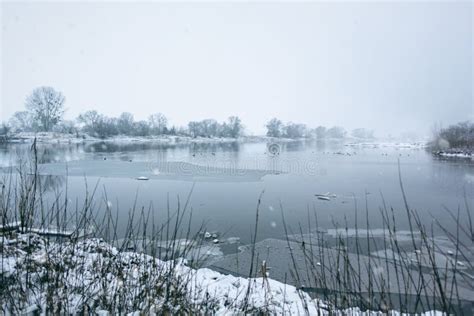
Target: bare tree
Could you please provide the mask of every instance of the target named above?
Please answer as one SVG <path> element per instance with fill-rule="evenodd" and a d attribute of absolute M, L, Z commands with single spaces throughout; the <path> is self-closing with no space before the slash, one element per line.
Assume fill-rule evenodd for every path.
<path fill-rule="evenodd" d="M 131 135 L 133 130 L 134 124 L 134 118 L 132 114 L 127 112 L 123 112 L 118 119 L 117 123 L 117 127 L 120 134 L 129 135 Z"/>
<path fill-rule="evenodd" d="M 474 123 L 468 121 L 465 122 L 461 122 L 450 126 L 446 128 L 442 128 L 439 133 L 439 138 L 447 142 L 451 148 L 474 148 Z"/>
<path fill-rule="evenodd" d="M 105 138 L 119 134 L 117 126 L 119 121 L 115 118 L 109 118 L 101 114 L 94 110 L 95 111 L 88 111 L 80 115 L 77 119 L 78 122 L 82 124 L 82 131 L 92 136 L 100 138 Z"/>
<path fill-rule="evenodd" d="M 302 124 L 297 124 L 289 122 L 284 128 L 284 136 L 290 138 L 301 138 L 306 136 L 307 130 L 306 125 Z"/>
<path fill-rule="evenodd" d="M 225 125 L 223 126 L 227 126 L 228 132 L 229 133 L 227 133 L 229 137 L 235 138 L 239 137 L 242 133 L 243 127 L 241 120 L 238 116 L 232 116 L 228 118 L 228 122 L 223 124 Z"/>
<path fill-rule="evenodd" d="M 63 120 L 60 122 L 55 126 L 54 126 L 52 130 L 55 132 L 69 134 L 76 134 L 77 137 L 78 135 L 78 130 L 75 124 L 75 122 L 68 120 Z"/>
<path fill-rule="evenodd" d="M 214 119 L 205 119 L 200 122 L 201 124 L 202 131 L 201 133 L 203 137 L 213 137 L 217 136 L 219 129 L 219 123 Z"/>
<path fill-rule="evenodd" d="M 133 123 L 133 127 L 132 134 L 135 136 L 149 136 L 150 134 L 150 126 L 149 126 L 148 122 L 142 120 L 142 121 L 135 122 Z"/>
<path fill-rule="evenodd" d="M 212 119 L 203 119 L 205 120 L 197 121 L 192 121 L 188 123 L 188 130 L 192 137 L 216 137 L 222 129 L 222 127 L 216 120 Z"/>
<path fill-rule="evenodd" d="M 328 129 L 326 135 L 330 138 L 332 138 L 341 139 L 345 137 L 347 133 L 344 128 L 337 126 L 331 127 L 333 128 Z"/>
<path fill-rule="evenodd" d="M 318 126 L 314 131 L 316 135 L 317 139 L 324 139 L 326 137 L 326 133 L 327 131 L 326 127 L 322 126 Z"/>
<path fill-rule="evenodd" d="M 195 121 L 190 121 L 188 124 L 188 129 L 191 136 L 195 138 L 195 137 L 200 136 L 200 123 Z"/>
<path fill-rule="evenodd" d="M 31 113 L 27 111 L 18 111 L 13 114 L 9 121 L 9 124 L 11 127 L 15 132 L 26 131 L 31 131 L 35 129 L 35 126 Z"/>
<path fill-rule="evenodd" d="M 272 118 L 266 125 L 267 131 L 267 136 L 272 137 L 281 137 L 283 132 L 283 128 L 284 128 L 282 121 L 276 118 Z"/>
<path fill-rule="evenodd" d="M 51 87 L 40 87 L 35 89 L 34 89 L 30 96 L 27 97 L 26 104 L 26 108 L 31 112 L 34 121 L 38 126 L 39 130 L 44 131 L 50 131 L 61 119 L 64 112 L 64 108 L 65 98 L 61 92 L 57 91 Z"/>
<path fill-rule="evenodd" d="M 8 141 L 8 140 L 10 136 L 11 129 L 10 126 L 5 123 L 1 123 L 0 126 L 0 143 Z"/>
<path fill-rule="evenodd" d="M 117 135 L 119 133 L 117 127 L 117 119 L 115 118 L 110 118 L 106 116 L 102 115 L 101 114 L 99 119 L 94 126 L 92 135 L 96 137 L 102 138 L 106 138 Z"/>
<path fill-rule="evenodd" d="M 98 123 L 101 118 L 101 116 L 97 111 L 93 110 L 92 111 L 88 111 L 82 114 L 81 114 L 77 117 L 77 121 L 82 124 L 83 124 L 85 129 L 92 127 L 96 124 Z"/>
<path fill-rule="evenodd" d="M 149 120 L 148 118 L 149 125 L 152 131 L 152 133 L 159 134 L 163 134 L 166 129 L 167 129 L 168 119 L 161 113 L 158 113 L 150 115 Z"/>

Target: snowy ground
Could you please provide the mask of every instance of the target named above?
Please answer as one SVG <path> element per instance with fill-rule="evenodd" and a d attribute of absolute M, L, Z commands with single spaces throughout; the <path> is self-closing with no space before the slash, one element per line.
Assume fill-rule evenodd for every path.
<path fill-rule="evenodd" d="M 221 274 L 208 269 L 193 269 L 187 266 L 185 260 L 162 261 L 147 255 L 133 252 L 121 252 L 99 239 L 90 239 L 74 242 L 52 243 L 36 234 L 30 233 L 1 237 L 1 273 L 2 284 L 0 288 L 2 314 L 6 315 L 37 312 L 54 314 L 88 312 L 106 315 L 119 312 L 123 314 L 140 312 L 148 314 L 155 314 L 167 311 L 171 313 L 204 314 L 236 314 L 245 311 L 249 313 L 263 312 L 276 315 L 287 314 L 295 315 L 304 314 L 327 314 L 376 315 L 381 314 L 374 312 L 362 312 L 357 309 L 338 311 L 331 310 L 330 305 L 310 298 L 308 294 L 293 287 L 265 277 L 253 278 L 244 278 Z M 443 315 L 438 312 L 428 312 L 424 315 Z M 400 315 L 397 311 L 391 315 Z"/>
<path fill-rule="evenodd" d="M 151 142 L 172 144 L 177 143 L 218 143 L 241 142 L 275 142 L 282 143 L 300 140 L 305 140 L 306 138 L 293 139 L 291 138 L 278 138 L 263 136 L 242 136 L 238 138 L 218 137 L 197 137 L 170 135 L 146 136 L 133 136 L 121 135 L 109 137 L 104 139 L 91 136 L 84 133 L 72 134 L 49 132 L 40 132 L 36 133 L 30 132 L 22 132 L 13 135 L 9 141 L 14 143 L 21 142 L 32 142 L 36 136 L 37 142 L 44 143 L 73 143 L 96 142 L 130 143 L 147 143 Z"/>
<path fill-rule="evenodd" d="M 83 133 L 77 134 L 72 134 L 49 132 L 40 132 L 36 133 L 30 132 L 21 132 L 13 135 L 9 141 L 13 143 L 24 142 L 32 142 L 36 137 L 37 142 L 44 143 L 80 143 L 88 141 L 93 141 L 98 140 Z"/>
<path fill-rule="evenodd" d="M 438 156 L 446 158 L 455 158 L 470 159 L 474 160 L 474 153 L 470 151 L 464 150 L 466 151 L 460 150 L 452 150 L 448 151 L 441 151 L 435 152 L 435 155 Z"/>
<path fill-rule="evenodd" d="M 158 142 L 168 143 L 203 142 L 207 143 L 210 142 L 233 142 L 237 140 L 233 138 L 205 138 L 201 137 L 195 138 L 184 136 L 173 136 L 165 135 L 159 136 L 137 137 L 120 135 L 103 139 L 90 136 L 84 133 L 74 134 L 47 132 L 40 132 L 36 133 L 28 132 L 23 132 L 13 135 L 11 142 L 32 142 L 36 136 L 37 142 L 44 143 L 72 143 L 95 142 L 101 141 L 119 143 L 135 143 Z"/>
<path fill-rule="evenodd" d="M 386 148 L 407 149 L 417 149 L 426 148 L 427 146 L 425 142 L 376 142 L 378 141 L 366 142 L 362 141 L 360 142 L 353 142 L 345 144 L 345 146 L 351 147 L 366 148 Z"/>

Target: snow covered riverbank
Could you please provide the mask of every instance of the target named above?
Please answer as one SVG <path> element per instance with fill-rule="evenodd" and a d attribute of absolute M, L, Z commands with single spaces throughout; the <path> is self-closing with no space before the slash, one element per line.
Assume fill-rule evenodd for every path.
<path fill-rule="evenodd" d="M 168 144 L 203 143 L 219 143 L 244 142 L 248 143 L 259 142 L 288 142 L 305 139 L 276 138 L 264 136 L 241 136 L 237 138 L 223 137 L 194 137 L 179 135 L 136 136 L 121 135 L 104 138 L 99 138 L 91 136 L 85 133 L 71 134 L 66 133 L 44 132 L 32 133 L 34 132 L 22 132 L 12 135 L 7 141 L 7 143 L 31 143 L 36 137 L 37 143 L 50 144 L 74 144 L 100 142 L 123 144 L 136 143 L 159 143 Z"/>
<path fill-rule="evenodd" d="M 110 313 L 130 313 L 143 312 L 149 314 L 157 314 L 167 311 L 173 313 L 221 314 L 254 313 L 262 312 L 272 314 L 321 314 L 326 315 L 334 311 L 329 304 L 310 298 L 308 294 L 293 287 L 265 277 L 245 278 L 224 275 L 208 269 L 194 269 L 187 266 L 185 260 L 162 261 L 145 254 L 130 252 L 121 252 L 100 239 L 89 239 L 73 242 L 51 242 L 35 233 L 1 236 L 1 292 L 2 312 L 7 315 L 20 313 L 49 312 L 54 314 L 95 313 L 106 315 Z M 364 314 L 357 309 L 338 311 L 336 314 Z M 425 315 L 442 314 L 437 312 L 429 312 Z M 400 314 L 393 311 L 392 315 Z"/>
<path fill-rule="evenodd" d="M 214 314 L 235 313 L 244 309 L 251 311 L 268 311 L 273 314 L 301 314 L 306 310 L 316 314 L 318 307 L 322 310 L 327 306 L 313 300 L 305 293 L 297 290 L 293 287 L 268 279 L 261 278 L 249 279 L 223 275 L 208 269 L 193 269 L 186 266 L 183 260 L 165 262 L 144 254 L 129 252 L 121 252 L 99 239 L 89 239 L 77 242 L 51 243 L 37 234 L 22 234 L 12 238 L 2 237 L 2 282 L 6 291 L 2 291 L 2 310 L 15 314 L 20 312 L 38 310 L 45 312 L 48 307 L 53 306 L 53 314 L 64 312 L 75 313 L 86 310 L 97 312 L 101 310 L 129 312 L 141 311 L 156 312 L 167 310 L 174 312 L 210 312 Z"/>
<path fill-rule="evenodd" d="M 405 142 L 365 142 L 361 141 L 363 142 L 351 142 L 344 145 L 348 147 L 363 148 L 384 148 L 405 149 L 421 149 L 426 147 L 427 146 L 425 142 L 413 142 L 409 143 Z"/>
<path fill-rule="evenodd" d="M 82 132 L 73 134 L 52 132 L 22 132 L 11 135 L 7 142 L 16 143 L 32 142 L 36 138 L 37 142 L 42 143 L 50 144 L 60 143 L 64 144 L 71 143 L 71 144 L 97 142 L 128 143 L 164 143 L 168 144 L 179 143 L 216 143 L 245 142 L 249 143 L 256 142 L 279 143 L 285 143 L 298 141 L 313 140 L 322 141 L 330 143 L 341 143 L 348 147 L 367 148 L 383 148 L 418 149 L 427 147 L 426 142 L 414 142 L 410 143 L 398 142 L 376 141 L 375 140 L 369 141 L 362 139 L 356 139 L 351 137 L 341 138 L 326 138 L 322 139 L 308 138 L 294 138 L 272 137 L 260 135 L 245 135 L 237 138 L 223 137 L 193 137 L 181 135 L 132 136 L 120 135 L 103 138 L 94 137 Z"/>
<path fill-rule="evenodd" d="M 37 133 L 24 132 L 13 135 L 9 140 L 9 142 L 14 143 L 31 142 L 36 138 L 37 142 L 42 143 L 66 143 L 77 144 L 77 143 L 100 142 L 129 143 L 145 143 L 149 142 L 166 143 L 183 143 L 190 142 L 201 143 L 218 142 L 252 141 L 255 137 L 229 138 L 210 138 L 200 137 L 194 138 L 186 136 L 165 135 L 144 137 L 140 136 L 135 137 L 122 135 L 105 138 L 104 139 L 91 136 L 85 133 L 73 134 L 49 132 L 39 132 Z"/>
<path fill-rule="evenodd" d="M 434 155 L 439 157 L 446 158 L 454 158 L 469 159 L 474 160 L 474 152 L 470 150 L 450 149 L 452 150 L 438 151 L 434 152 Z"/>

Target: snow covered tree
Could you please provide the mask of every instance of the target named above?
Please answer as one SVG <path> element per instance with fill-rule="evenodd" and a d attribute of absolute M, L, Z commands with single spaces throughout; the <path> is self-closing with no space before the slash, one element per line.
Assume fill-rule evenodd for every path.
<path fill-rule="evenodd" d="M 69 134 L 76 134 L 77 136 L 78 130 L 74 122 L 69 120 L 63 120 L 60 122 L 55 126 L 54 126 L 52 130 L 55 132 Z"/>
<path fill-rule="evenodd" d="M 218 136 L 219 132 L 220 132 L 222 127 L 221 126 L 216 120 L 212 119 L 204 119 L 206 120 L 198 121 L 192 121 L 188 123 L 188 130 L 192 137 L 214 137 Z"/>
<path fill-rule="evenodd" d="M 88 111 L 78 116 L 77 121 L 85 126 L 92 126 L 100 119 L 100 115 L 97 111 L 93 110 L 94 111 Z"/>
<path fill-rule="evenodd" d="M 31 131 L 35 129 L 35 125 L 33 121 L 33 118 L 30 112 L 26 111 L 18 111 L 13 114 L 9 121 L 9 124 L 11 127 L 15 132 L 26 131 Z"/>
<path fill-rule="evenodd" d="M 241 119 L 237 116 L 232 116 L 228 118 L 228 122 L 225 124 L 227 132 L 226 134 L 230 137 L 232 138 L 236 138 L 240 136 L 242 132 L 243 126 L 241 122 Z"/>
<path fill-rule="evenodd" d="M 266 135 L 270 137 L 281 137 L 283 132 L 283 126 L 284 128 L 282 121 L 276 118 L 272 118 L 266 125 L 267 131 Z"/>
<path fill-rule="evenodd" d="M 145 121 L 139 121 L 133 123 L 133 129 L 132 134 L 135 136 L 149 136 L 150 134 L 150 125 Z"/>
<path fill-rule="evenodd" d="M 1 123 L 0 126 L 0 143 L 8 140 L 10 136 L 10 132 L 11 130 L 10 126 L 5 123 Z"/>
<path fill-rule="evenodd" d="M 328 129 L 326 133 L 327 137 L 332 138 L 336 138 L 341 139 L 345 137 L 347 133 L 344 128 L 336 126 L 332 127 L 333 128 Z"/>
<path fill-rule="evenodd" d="M 77 120 L 82 126 L 82 130 L 88 134 L 95 137 L 102 138 L 113 136 L 118 134 L 117 125 L 117 119 L 112 119 L 100 114 L 95 110 L 93 111 L 88 111 L 80 115 Z"/>
<path fill-rule="evenodd" d="M 461 122 L 457 124 L 449 126 L 448 128 L 442 128 L 438 136 L 448 142 L 450 147 L 459 148 L 465 148 L 463 147 L 474 148 L 474 123 L 469 121 Z"/>
<path fill-rule="evenodd" d="M 297 124 L 289 122 L 284 128 L 284 136 L 288 138 L 298 138 L 305 137 L 306 135 L 306 126 L 303 124 Z"/>
<path fill-rule="evenodd" d="M 51 131 L 54 126 L 60 121 L 64 112 L 64 108 L 65 98 L 62 94 L 51 87 L 40 87 L 35 89 L 34 89 L 30 96 L 27 97 L 26 102 L 26 108 L 32 115 L 34 123 L 37 124 L 39 130 L 44 131 Z"/>
<path fill-rule="evenodd" d="M 151 128 L 151 132 L 155 134 L 163 134 L 167 129 L 168 119 L 161 113 L 151 114 L 148 120 L 150 128 Z"/>
<path fill-rule="evenodd" d="M 315 128 L 314 132 L 315 132 L 317 140 L 318 139 L 324 139 L 326 136 L 326 129 L 327 131 L 326 127 L 322 126 L 317 126 L 319 127 Z"/>
<path fill-rule="evenodd" d="M 103 138 L 114 136 L 118 134 L 117 125 L 117 119 L 115 118 L 110 118 L 103 115 L 100 115 L 100 117 L 94 126 L 94 127 L 92 135 L 96 137 Z"/>
<path fill-rule="evenodd" d="M 118 133 L 126 135 L 131 135 L 133 130 L 134 124 L 134 118 L 132 114 L 127 112 L 123 112 L 118 119 L 117 124 Z"/>
<path fill-rule="evenodd" d="M 94 110 L 92 111 L 88 111 L 78 116 L 77 120 L 82 126 L 82 130 L 87 133 L 91 135 L 95 133 L 96 128 L 98 125 L 100 120 L 102 119 L 100 114 L 96 111 Z"/>

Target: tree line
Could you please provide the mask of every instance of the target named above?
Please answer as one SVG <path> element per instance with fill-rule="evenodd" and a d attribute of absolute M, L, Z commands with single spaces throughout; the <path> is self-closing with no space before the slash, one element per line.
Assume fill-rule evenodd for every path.
<path fill-rule="evenodd" d="M 309 128 L 304 124 L 289 122 L 285 123 L 275 117 L 265 124 L 267 130 L 266 135 L 270 137 L 283 138 L 309 138 L 326 139 L 324 138 L 342 139 L 348 136 L 348 132 L 343 127 L 335 126 L 328 128 L 324 126 L 319 126 L 315 128 Z M 351 135 L 352 137 L 364 139 L 373 139 L 375 138 L 373 130 L 362 128 L 359 128 L 352 130 Z"/>
<path fill-rule="evenodd" d="M 117 117 L 110 117 L 93 110 L 81 114 L 74 120 L 63 120 L 65 110 L 64 106 L 66 99 L 62 93 L 51 87 L 38 87 L 26 98 L 24 111 L 15 112 L 9 121 L 0 126 L 0 136 L 20 132 L 56 132 L 74 134 L 84 133 L 97 138 L 106 138 L 119 135 L 136 136 L 179 135 L 193 137 L 219 137 L 236 138 L 243 135 L 244 127 L 241 120 L 238 116 L 232 116 L 222 123 L 212 119 L 189 122 L 186 127 L 170 126 L 165 115 L 159 113 L 151 114 L 147 120 L 135 120 L 132 114 L 126 112 Z M 347 137 L 347 132 L 344 128 L 337 126 L 328 128 L 321 126 L 310 128 L 303 124 L 289 122 L 285 123 L 274 117 L 266 123 L 266 136 L 280 138 L 316 138 L 320 139 L 329 138 L 341 139 Z M 352 130 L 352 137 L 368 139 L 374 138 L 373 131 L 362 128 Z"/>
<path fill-rule="evenodd" d="M 74 134 L 84 133 L 97 138 L 106 138 L 119 135 L 136 136 L 179 135 L 197 137 L 225 137 L 236 138 L 242 135 L 243 127 L 240 117 L 232 116 L 225 122 L 220 123 L 212 119 L 189 122 L 187 127 L 170 126 L 165 115 L 158 113 L 150 115 L 147 120 L 135 120 L 133 114 L 125 112 L 117 117 L 110 117 L 93 110 L 82 113 L 74 120 L 63 120 L 65 99 L 62 93 L 50 87 L 38 87 L 27 98 L 25 104 L 25 110 L 15 112 L 8 122 L 0 125 L 0 135 L 4 135 L 21 132 L 54 132 Z"/>
<path fill-rule="evenodd" d="M 442 149 L 447 148 L 470 149 L 474 149 L 474 123 L 469 121 L 465 121 L 443 128 L 437 126 L 433 127 L 433 137 L 432 146 L 436 148 L 436 147 L 440 147 Z"/>

